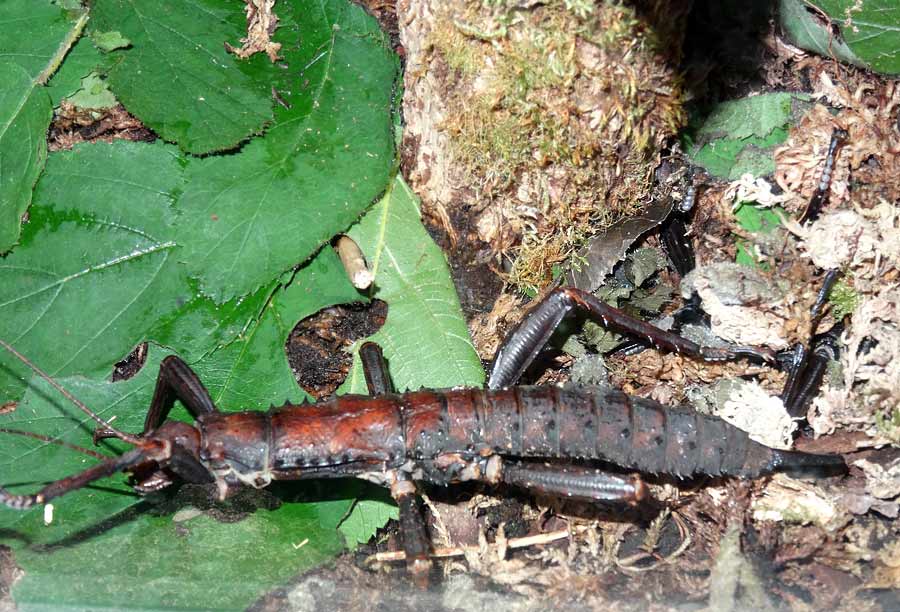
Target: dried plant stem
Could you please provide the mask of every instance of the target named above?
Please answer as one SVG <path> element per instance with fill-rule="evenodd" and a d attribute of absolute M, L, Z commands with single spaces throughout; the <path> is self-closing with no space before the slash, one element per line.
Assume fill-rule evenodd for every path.
<path fill-rule="evenodd" d="M 507 539 L 505 547 L 509 549 L 516 549 L 552 543 L 581 533 L 593 527 L 589 526 L 575 526 L 570 529 L 566 529 L 529 536 Z M 479 553 L 480 547 L 474 546 L 446 547 L 438 547 L 431 553 L 431 558 L 445 558 L 463 556 L 468 552 Z M 373 563 L 403 561 L 406 557 L 405 552 L 401 551 L 375 553 L 365 560 L 366 565 Z"/>

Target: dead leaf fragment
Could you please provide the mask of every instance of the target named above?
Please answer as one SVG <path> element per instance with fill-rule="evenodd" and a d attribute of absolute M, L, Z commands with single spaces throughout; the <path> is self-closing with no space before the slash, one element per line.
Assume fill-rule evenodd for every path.
<path fill-rule="evenodd" d="M 744 345 L 763 345 L 778 349 L 787 347 L 788 341 L 785 326 L 786 318 L 775 311 L 784 304 L 784 298 L 779 288 L 755 269 L 728 262 L 723 262 L 697 268 L 685 277 L 682 283 L 682 292 L 687 298 L 692 290 L 697 292 L 702 300 L 704 310 L 710 314 L 712 331 L 718 336 L 731 342 Z"/>
<path fill-rule="evenodd" d="M 227 51 L 242 59 L 246 59 L 259 52 L 266 52 L 272 64 L 281 58 L 278 54 L 282 45 L 271 41 L 271 38 L 278 26 L 278 18 L 272 10 L 276 0 L 246 0 L 247 30 L 247 36 L 240 39 L 241 47 L 237 48 L 226 42 L 225 47 Z"/>
<path fill-rule="evenodd" d="M 784 474 L 776 474 L 766 485 L 760 496 L 753 500 L 751 507 L 753 519 L 760 521 L 776 521 L 797 524 L 816 524 L 829 531 L 834 531 L 846 525 L 851 519 L 849 512 L 839 507 L 834 496 L 821 487 L 791 478 Z"/>

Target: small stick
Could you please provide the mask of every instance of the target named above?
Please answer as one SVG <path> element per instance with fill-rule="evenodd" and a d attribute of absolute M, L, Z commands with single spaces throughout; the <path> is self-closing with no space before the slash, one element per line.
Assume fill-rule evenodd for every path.
<path fill-rule="evenodd" d="M 368 268 L 363 254 L 358 245 L 348 236 L 342 235 L 337 241 L 333 247 L 339 256 L 350 280 L 354 287 L 358 289 L 366 289 L 372 284 L 374 277 L 372 273 Z"/>
<path fill-rule="evenodd" d="M 528 536 L 509 539 L 506 544 L 506 549 L 515 549 L 550 543 L 568 538 L 571 535 L 576 535 L 589 529 L 589 526 L 576 526 L 571 529 L 567 529 Z M 480 548 L 476 546 L 463 546 L 459 547 L 436 547 L 429 557 L 438 558 L 445 558 L 463 556 L 468 552 L 479 552 Z M 365 565 L 378 562 L 392 562 L 405 560 L 406 556 L 404 551 L 379 552 L 365 559 Z"/>

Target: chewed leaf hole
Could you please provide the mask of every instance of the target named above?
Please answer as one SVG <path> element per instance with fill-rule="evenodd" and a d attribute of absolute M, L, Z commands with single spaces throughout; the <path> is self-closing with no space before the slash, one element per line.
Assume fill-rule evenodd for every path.
<path fill-rule="evenodd" d="M 372 335 L 384 325 L 387 316 L 388 306 L 386 302 L 374 299 L 370 304 L 349 304 L 330 307 L 300 321 L 291 332 L 285 347 L 289 363 L 299 385 L 316 400 L 331 395 L 346 378 L 352 364 L 352 355 L 347 350 L 355 341 Z"/>

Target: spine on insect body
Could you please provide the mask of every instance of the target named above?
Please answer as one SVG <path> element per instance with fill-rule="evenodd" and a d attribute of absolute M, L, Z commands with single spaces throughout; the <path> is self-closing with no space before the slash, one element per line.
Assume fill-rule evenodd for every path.
<path fill-rule="evenodd" d="M 422 391 L 407 395 L 404 436 L 408 453 L 417 458 L 433 457 L 443 453 L 491 451 L 501 454 L 520 457 L 604 460 L 627 469 L 684 476 L 699 474 L 750 477 L 785 469 L 844 465 L 840 458 L 774 450 L 751 440 L 746 433 L 718 418 L 701 414 L 688 407 L 667 407 L 650 400 L 631 397 L 615 390 L 592 387 L 516 387 L 495 391 L 466 390 L 441 392 Z"/>

